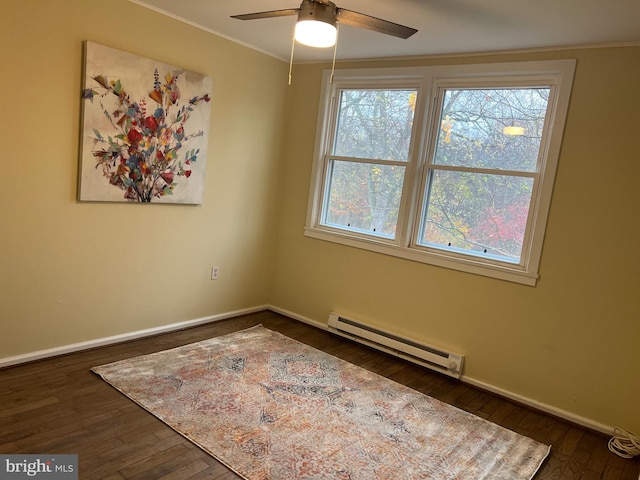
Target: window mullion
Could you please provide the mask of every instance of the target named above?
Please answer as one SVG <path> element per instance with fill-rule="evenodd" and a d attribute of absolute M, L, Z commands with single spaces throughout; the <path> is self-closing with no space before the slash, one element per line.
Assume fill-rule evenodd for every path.
<path fill-rule="evenodd" d="M 398 244 L 409 250 L 415 244 L 416 230 L 420 222 L 420 210 L 422 203 L 421 189 L 423 173 L 426 169 L 425 152 L 428 145 L 427 139 L 429 123 L 427 117 L 431 109 L 431 96 L 429 95 L 430 79 L 424 76 L 418 90 L 412 137 L 412 148 L 406 175 L 402 202 L 398 224 Z"/>
<path fill-rule="evenodd" d="M 436 120 L 440 117 L 441 105 L 441 95 L 434 86 L 433 78 L 427 77 L 425 81 L 425 99 L 421 118 L 423 122 L 420 143 L 421 150 L 416 167 L 416 175 L 414 180 L 413 203 L 413 208 L 411 212 L 411 227 L 407 234 L 407 244 L 409 248 L 414 248 L 418 245 L 422 232 L 422 218 L 427 208 L 430 172 L 434 153 L 438 129 Z"/>

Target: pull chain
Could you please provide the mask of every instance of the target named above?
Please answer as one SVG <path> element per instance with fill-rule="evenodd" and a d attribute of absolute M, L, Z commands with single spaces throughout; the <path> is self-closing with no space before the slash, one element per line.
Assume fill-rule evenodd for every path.
<path fill-rule="evenodd" d="M 334 48 L 332 62 L 332 67 L 330 79 L 330 83 L 332 84 L 334 75 L 335 67 L 336 56 L 338 41 L 339 27 L 336 23 L 336 41 L 334 45 Z M 290 58 L 288 77 L 288 85 L 292 85 L 292 68 L 294 55 L 295 43 L 295 33 L 292 37 L 291 53 Z"/>
<path fill-rule="evenodd" d="M 288 85 L 291 85 L 292 81 L 292 67 L 294 54 L 295 40 L 295 32 L 292 36 L 292 42 L 290 60 L 289 70 L 288 77 Z"/>
<path fill-rule="evenodd" d="M 330 84 L 333 84 L 334 73 L 335 67 L 336 54 L 338 42 L 339 32 L 339 23 L 336 23 L 336 41 L 334 45 L 334 49 L 332 63 L 332 67 L 330 79 Z"/>

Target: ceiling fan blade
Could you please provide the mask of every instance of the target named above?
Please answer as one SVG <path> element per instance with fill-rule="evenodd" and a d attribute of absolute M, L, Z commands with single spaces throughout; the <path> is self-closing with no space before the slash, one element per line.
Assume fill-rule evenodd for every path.
<path fill-rule="evenodd" d="M 295 15 L 299 14 L 300 8 L 294 9 L 286 9 L 269 11 L 237 15 L 232 15 L 231 18 L 242 20 L 249 20 L 275 17 Z"/>
<path fill-rule="evenodd" d="M 416 33 L 419 30 L 405 26 L 357 12 L 341 8 L 337 8 L 337 20 L 339 23 L 372 30 L 381 33 L 394 36 L 405 39 Z"/>

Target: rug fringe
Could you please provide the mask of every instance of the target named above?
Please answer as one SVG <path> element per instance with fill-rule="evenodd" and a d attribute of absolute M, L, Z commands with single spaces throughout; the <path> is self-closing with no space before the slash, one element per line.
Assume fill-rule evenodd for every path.
<path fill-rule="evenodd" d="M 549 456 L 550 455 L 552 446 L 550 445 L 549 445 L 546 453 L 539 463 L 538 466 L 531 476 L 529 480 L 533 480 L 536 475 L 546 460 Z"/>

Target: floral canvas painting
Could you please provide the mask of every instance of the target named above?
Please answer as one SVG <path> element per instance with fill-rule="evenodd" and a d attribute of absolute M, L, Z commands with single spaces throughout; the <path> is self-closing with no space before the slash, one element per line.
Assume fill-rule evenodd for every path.
<path fill-rule="evenodd" d="M 203 75 L 91 42 L 86 42 L 84 83 L 81 95 L 83 116 L 81 146 L 79 200 L 88 201 L 203 204 L 205 173 L 211 105 L 211 79 Z"/>

